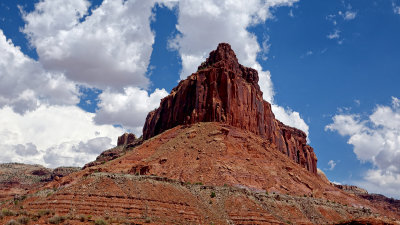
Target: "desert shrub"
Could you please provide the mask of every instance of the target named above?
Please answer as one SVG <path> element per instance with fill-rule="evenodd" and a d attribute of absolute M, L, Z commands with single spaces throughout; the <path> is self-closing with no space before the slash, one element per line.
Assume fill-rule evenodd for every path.
<path fill-rule="evenodd" d="M 23 216 L 27 216 L 30 214 L 25 210 L 21 210 L 19 211 L 17 217 L 19 215 Z"/>
<path fill-rule="evenodd" d="M 18 225 L 20 224 L 16 221 L 12 219 L 13 220 L 8 221 L 5 225 Z"/>
<path fill-rule="evenodd" d="M 212 198 L 216 197 L 216 193 L 215 192 L 211 192 L 210 197 Z"/>
<path fill-rule="evenodd" d="M 54 224 L 58 224 L 63 223 L 66 219 L 65 217 L 56 215 L 54 216 L 53 217 L 49 219 L 49 223 Z"/>
<path fill-rule="evenodd" d="M 203 183 L 201 182 L 196 182 L 195 185 L 203 185 Z"/>
<path fill-rule="evenodd" d="M 31 219 L 36 222 L 37 221 L 39 220 L 40 216 L 36 214 L 37 215 L 33 215 L 32 214 Z"/>
<path fill-rule="evenodd" d="M 146 217 L 145 219 L 145 223 L 151 223 L 151 218 L 150 217 Z"/>
<path fill-rule="evenodd" d="M 2 211 L 2 215 L 5 216 L 13 216 L 16 214 L 14 212 L 6 208 L 3 208 Z"/>
<path fill-rule="evenodd" d="M 28 224 L 30 220 L 29 217 L 23 216 L 21 217 L 20 217 L 17 219 L 18 223 L 23 224 Z"/>
<path fill-rule="evenodd" d="M 39 217 L 47 215 L 50 215 L 51 214 L 51 210 L 47 209 L 43 210 L 39 210 L 38 213 Z"/>
<path fill-rule="evenodd" d="M 85 222 L 86 221 L 86 217 L 84 215 L 80 215 L 79 219 L 81 222 Z"/>
<path fill-rule="evenodd" d="M 107 222 L 101 219 L 95 221 L 95 225 L 107 225 Z"/>

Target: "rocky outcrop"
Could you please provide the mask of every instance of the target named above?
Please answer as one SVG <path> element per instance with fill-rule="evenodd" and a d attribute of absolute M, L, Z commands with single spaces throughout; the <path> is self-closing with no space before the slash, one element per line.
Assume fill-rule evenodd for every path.
<path fill-rule="evenodd" d="M 117 146 L 121 146 L 130 144 L 135 142 L 136 138 L 136 136 L 134 134 L 130 133 L 124 133 L 124 134 L 119 137 L 118 136 Z"/>
<path fill-rule="evenodd" d="M 57 167 L 59 168 L 55 168 L 52 172 L 51 178 L 52 176 L 53 180 L 55 177 L 61 177 L 59 178 L 66 176 L 68 176 L 70 174 L 81 170 L 81 168 L 77 167 Z"/>
<path fill-rule="evenodd" d="M 352 185 L 344 185 L 334 184 L 334 186 L 352 195 L 362 198 L 371 202 L 374 206 L 378 206 L 384 209 L 389 212 L 393 212 L 397 214 L 398 215 L 400 215 L 400 200 L 395 199 L 393 198 L 389 198 L 385 196 L 380 194 L 368 193 L 368 191 L 362 188 Z M 375 223 L 371 223 L 369 224 L 373 224 Z"/>
<path fill-rule="evenodd" d="M 143 137 L 137 138 L 134 134 L 130 133 L 124 133 L 123 135 L 119 136 L 117 142 L 117 146 L 108 150 L 104 151 L 97 157 L 95 161 L 90 162 L 84 165 L 83 169 L 94 166 L 103 164 L 107 162 L 115 159 L 120 157 L 126 153 L 126 152 L 131 150 L 142 143 L 143 141 Z"/>
<path fill-rule="evenodd" d="M 378 205 L 384 208 L 388 211 L 392 212 L 396 212 L 399 216 L 400 214 L 400 200 L 395 199 L 386 197 L 386 196 L 379 194 L 370 194 L 365 191 L 364 193 L 357 193 L 358 197 L 360 197 L 369 201 L 373 204 L 376 205 Z"/>
<path fill-rule="evenodd" d="M 283 147 L 283 151 L 286 150 L 286 154 L 293 160 L 297 163 L 301 165 L 308 170 L 314 172 L 312 173 L 317 173 L 317 159 L 312 147 L 307 144 L 307 138 L 306 134 L 302 131 L 298 129 L 284 125 L 284 124 L 278 121 L 280 131 L 283 136 L 285 146 Z M 282 144 L 279 145 L 282 146 Z"/>
<path fill-rule="evenodd" d="M 367 189 L 366 191 L 365 189 L 352 185 L 344 185 L 334 184 L 334 186 L 351 194 L 362 195 L 362 194 L 366 194 L 368 195 Z"/>
<path fill-rule="evenodd" d="M 276 145 L 279 150 L 311 172 L 317 174 L 317 159 L 312 147 L 307 145 L 305 133 L 297 129 L 287 126 L 276 120 L 269 103 L 263 100 L 263 94 L 258 84 L 259 77 L 256 70 L 240 65 L 234 53 L 229 44 L 221 43 L 217 49 L 211 52 L 209 58 L 198 67 L 198 71 L 179 83 L 168 96 L 162 99 L 159 108 L 148 114 L 143 130 L 143 136 L 144 140 L 148 139 L 178 125 L 202 122 L 222 122 L 246 130 L 250 131 L 263 137 L 270 143 Z"/>

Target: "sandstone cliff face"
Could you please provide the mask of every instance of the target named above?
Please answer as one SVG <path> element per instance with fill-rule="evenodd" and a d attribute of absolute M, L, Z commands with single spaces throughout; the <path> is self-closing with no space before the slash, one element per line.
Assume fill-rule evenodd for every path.
<path fill-rule="evenodd" d="M 124 133 L 123 135 L 119 136 L 117 142 L 117 146 L 121 146 L 130 144 L 135 142 L 136 138 L 136 136 L 134 134 L 130 133 Z"/>
<path fill-rule="evenodd" d="M 172 91 L 170 95 L 162 99 L 159 108 L 148 114 L 143 130 L 143 138 L 146 140 L 178 125 L 189 124 L 200 122 L 222 122 L 246 130 L 250 131 L 263 137 L 272 144 L 276 145 L 279 150 L 311 172 L 317 174 L 317 159 L 312 148 L 306 142 L 306 134 L 298 129 L 286 126 L 276 119 L 271 109 L 271 105 L 262 98 L 262 92 L 258 84 L 258 74 L 256 70 L 240 65 L 234 53 L 229 44 L 221 43 L 217 49 L 211 52 L 209 58 L 199 66 L 198 71 L 179 83 Z"/>

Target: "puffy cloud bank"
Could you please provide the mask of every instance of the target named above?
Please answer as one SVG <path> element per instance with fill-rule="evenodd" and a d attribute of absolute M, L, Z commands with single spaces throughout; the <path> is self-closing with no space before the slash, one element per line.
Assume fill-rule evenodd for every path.
<path fill-rule="evenodd" d="M 369 117 L 363 120 L 360 114 L 338 114 L 333 117 L 333 123 L 326 126 L 325 130 L 336 131 L 343 136 L 348 137 L 348 144 L 353 145 L 353 150 L 359 160 L 372 163 L 374 168 L 367 171 L 363 180 L 357 183 L 362 186 L 373 192 L 383 193 L 400 198 L 398 190 L 400 186 L 400 101 L 397 97 L 392 97 L 392 103 L 390 106 L 378 105 Z"/>
<path fill-rule="evenodd" d="M 98 125 L 94 123 L 94 114 L 86 112 L 75 106 L 49 106 L 43 105 L 33 111 L 28 112 L 23 115 L 16 113 L 9 107 L 3 107 L 0 111 L 0 144 L 0 148 L 2 153 L 1 162 L 13 162 L 36 163 L 52 167 L 63 165 L 81 166 L 86 163 L 95 159 L 102 151 L 115 145 L 117 137 L 123 133 L 123 129 L 115 127 L 111 125 Z"/>
<path fill-rule="evenodd" d="M 127 86 L 147 87 L 149 80 L 145 75 L 149 63 L 154 41 L 154 35 L 150 28 L 151 9 L 155 1 L 139 1 L 105 0 L 99 7 L 94 9 L 89 16 L 89 10 L 90 3 L 86 0 L 47 0 L 36 3 L 34 12 L 24 13 L 23 17 L 26 23 L 23 31 L 29 38 L 31 45 L 35 47 L 39 57 L 39 62 L 48 70 L 62 72 L 71 80 L 100 88 L 109 88 L 120 89 Z"/>
<path fill-rule="evenodd" d="M 0 107 L 9 106 L 15 111 L 19 113 L 24 113 L 30 110 L 35 110 L 40 104 L 65 105 L 63 104 L 71 105 L 79 103 L 78 91 L 74 83 L 66 79 L 62 73 L 52 73 L 45 70 L 40 63 L 28 57 L 21 52 L 19 47 L 15 46 L 12 41 L 6 38 L 2 30 L 0 30 Z"/>

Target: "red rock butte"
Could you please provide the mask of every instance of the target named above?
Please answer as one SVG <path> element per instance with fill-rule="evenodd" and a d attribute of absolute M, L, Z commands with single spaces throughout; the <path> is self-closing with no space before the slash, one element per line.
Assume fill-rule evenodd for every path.
<path fill-rule="evenodd" d="M 303 131 L 285 125 L 276 119 L 271 109 L 271 104 L 263 99 L 263 94 L 258 84 L 259 79 L 257 70 L 240 65 L 237 58 L 229 43 L 221 43 L 216 50 L 212 51 L 206 61 L 199 66 L 197 71 L 183 80 L 173 89 L 169 95 L 161 100 L 160 107 L 148 114 L 143 130 L 143 138 L 146 140 L 176 126 L 192 124 L 199 122 L 220 122 L 250 131 L 261 136 L 294 161 L 312 173 L 317 174 L 317 158 L 312 147 L 307 144 L 307 136 Z"/>

